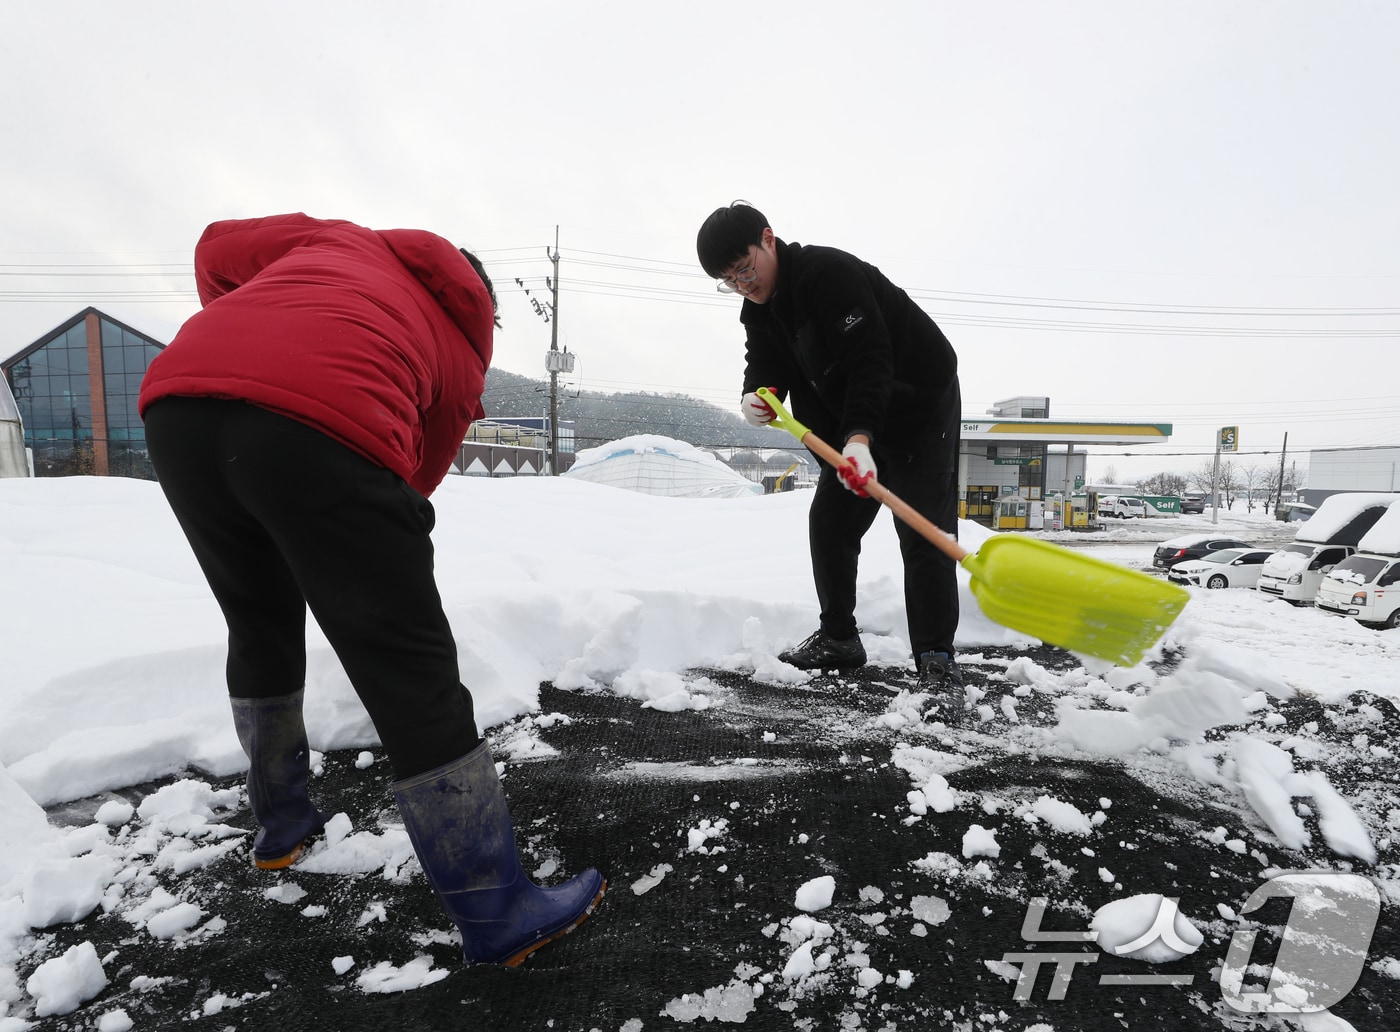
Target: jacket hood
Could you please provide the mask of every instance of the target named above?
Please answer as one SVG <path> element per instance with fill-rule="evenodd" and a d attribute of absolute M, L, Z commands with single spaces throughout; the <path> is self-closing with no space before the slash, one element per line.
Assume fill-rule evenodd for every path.
<path fill-rule="evenodd" d="M 424 285 L 466 337 L 486 365 L 492 357 L 495 312 L 486 288 L 466 258 L 448 242 L 435 234 L 420 230 L 399 229 L 379 231 L 380 237 L 404 266 Z"/>

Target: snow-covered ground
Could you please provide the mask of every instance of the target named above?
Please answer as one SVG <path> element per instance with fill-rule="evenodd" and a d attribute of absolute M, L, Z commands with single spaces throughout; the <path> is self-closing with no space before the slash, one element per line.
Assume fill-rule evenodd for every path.
<path fill-rule="evenodd" d="M 173 939 L 218 935 L 220 918 L 160 887 L 150 873 L 194 870 L 247 843 L 221 820 L 242 800 L 201 780 L 234 774 L 244 766 L 223 695 L 224 624 L 156 484 L 117 479 L 0 480 L 0 626 L 4 627 L 0 711 L 0 1032 L 16 1032 L 49 1015 L 71 1012 L 101 991 L 109 976 L 91 943 L 31 968 L 45 929 L 101 910 L 121 913 L 141 935 Z M 751 672 L 757 679 L 796 685 L 807 678 L 774 658 L 815 626 L 805 532 L 808 492 L 736 499 L 670 499 L 566 480 L 451 478 L 436 493 L 438 578 L 482 727 L 512 722 L 514 737 L 498 758 L 527 758 L 539 684 L 610 690 L 663 713 L 725 705 L 723 695 L 696 668 Z M 1054 695 L 1057 716 L 1050 727 L 1019 726 L 1012 702 L 983 706 L 977 719 L 1007 721 L 1022 744 L 1065 755 L 1139 757 L 1189 784 L 1235 797 L 1254 818 L 1256 839 L 1276 849 L 1322 848 L 1341 870 L 1371 871 L 1391 900 L 1400 899 L 1391 838 L 1400 822 L 1400 800 L 1349 800 L 1329 783 L 1327 751 L 1304 736 L 1269 742 L 1274 706 L 1303 695 L 1379 726 L 1400 698 L 1400 633 L 1377 631 L 1245 591 L 1198 591 L 1156 651 L 1132 671 L 1088 663 L 1059 673 L 1018 659 L 997 674 L 1009 683 Z M 1297 528 L 1258 514 L 1201 515 L 1113 523 L 1099 533 L 1043 535 L 1125 565 L 1148 570 L 1154 544 L 1171 537 L 1218 529 L 1264 545 L 1289 540 Z M 886 513 L 865 541 L 858 616 L 872 664 L 908 665 L 897 542 Z M 374 732 L 330 649 L 311 625 L 306 722 L 316 750 L 373 747 Z M 366 838 L 339 816 L 307 866 L 348 875 L 414 866 L 405 837 L 390 831 Z M 913 741 L 904 752 L 913 814 L 958 806 L 937 751 Z M 182 772 L 192 772 L 140 804 L 107 803 L 82 828 L 58 827 L 43 808 Z M 959 645 L 975 668 L 979 649 L 1027 643 L 983 617 L 964 580 Z M 442 978 L 444 971 L 366 965 L 355 983 L 365 992 L 410 988 Z M 1130 940 L 1145 903 L 1124 901 L 1096 918 L 1102 942 Z M 1096 819 L 1048 796 L 1026 818 L 1072 829 Z M 994 829 L 978 826 L 963 843 L 969 866 L 998 855 Z M 1352 750 L 1378 763 L 1393 764 L 1390 742 L 1358 730 Z M 906 693 L 892 699 L 882 723 L 893 730 L 919 722 Z M 790 978 L 802 978 L 817 939 L 794 933 Z M 793 886 L 797 910 L 817 911 L 828 885 Z M 91 1028 L 123 1032 L 133 1019 L 99 1006 Z M 962 540 L 971 548 L 988 532 L 964 523 Z M 1400 974 L 1396 958 L 1372 958 L 1389 973 Z M 1180 940 L 1199 942 L 1199 933 L 1183 925 Z M 960 862 L 941 853 L 929 865 Z"/>

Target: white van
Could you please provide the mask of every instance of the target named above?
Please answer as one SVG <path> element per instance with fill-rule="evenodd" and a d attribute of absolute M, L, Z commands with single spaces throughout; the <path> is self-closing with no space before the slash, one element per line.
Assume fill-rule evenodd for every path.
<path fill-rule="evenodd" d="M 1335 566 L 1321 581 L 1314 602 L 1318 609 L 1339 615 L 1352 617 L 1364 625 L 1381 628 L 1400 628 L 1400 557 L 1358 552 Z"/>
<path fill-rule="evenodd" d="M 1337 565 L 1322 579 L 1314 604 L 1321 610 L 1354 618 L 1363 625 L 1381 628 L 1400 628 L 1400 500 L 1391 505 L 1375 524 L 1360 540 L 1357 553 Z"/>
<path fill-rule="evenodd" d="M 1324 576 L 1338 564 L 1356 552 L 1356 547 L 1345 545 L 1327 545 L 1310 542 L 1296 541 L 1273 553 L 1263 566 L 1256 587 L 1258 591 L 1281 598 L 1296 605 L 1305 605 L 1313 599 Z"/>
<path fill-rule="evenodd" d="M 1263 566 L 1256 588 L 1262 593 L 1283 599 L 1295 605 L 1311 605 L 1324 576 L 1336 565 L 1355 553 L 1363 536 L 1374 527 L 1391 504 L 1400 499 L 1400 494 L 1349 492 L 1331 496 L 1324 500 L 1308 520 L 1298 525 L 1295 542 L 1274 553 Z"/>
<path fill-rule="evenodd" d="M 1108 495 L 1099 497 L 1098 504 L 1098 516 L 1103 517 L 1115 517 L 1122 518 L 1143 517 L 1147 516 L 1147 507 L 1141 498 L 1129 496 Z"/>

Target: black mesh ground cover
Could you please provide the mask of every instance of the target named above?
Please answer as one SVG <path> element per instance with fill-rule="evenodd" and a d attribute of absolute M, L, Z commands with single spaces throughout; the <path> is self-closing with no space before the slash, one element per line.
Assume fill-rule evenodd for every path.
<path fill-rule="evenodd" d="M 1014 981 L 987 966 L 1011 952 L 1082 947 L 1026 944 L 1020 935 L 1028 899 L 1049 898 L 1045 929 L 1083 929 L 1088 913 L 1117 896 L 1154 892 L 1181 896 L 1184 912 L 1210 923 L 1218 899 L 1238 908 L 1261 881 L 1258 857 L 1221 848 L 1200 835 L 1220 825 L 1256 844 L 1268 837 L 1226 792 L 1156 780 L 1137 766 L 1017 752 L 1002 720 L 939 736 L 880 724 L 895 689 L 912 687 L 902 671 L 874 667 L 797 686 L 773 686 L 733 673 L 703 670 L 724 702 L 706 711 L 660 713 L 608 692 L 568 692 L 541 686 L 541 711 L 572 718 L 531 732 L 558 751 L 550 759 L 509 764 L 506 785 L 528 869 L 554 857 L 563 875 L 597 864 L 610 879 L 609 893 L 593 919 L 516 970 L 460 966 L 446 920 L 420 875 L 401 885 L 380 878 L 257 873 L 239 850 L 169 885 L 228 923 L 222 931 L 187 944 L 158 942 L 113 914 L 54 929 L 20 971 L 87 939 L 107 961 L 108 989 L 76 1013 L 40 1023 L 46 1029 L 93 1029 L 100 1014 L 122 1006 L 141 1029 L 543 1029 L 612 1032 L 719 1025 L 715 998 L 737 981 L 764 987 L 743 1019 L 757 1029 L 1025 1029 L 1041 1021 L 1058 1032 L 1146 1028 L 1193 1029 L 1286 1027 L 1229 1010 L 1215 981 L 1230 929 L 1217 921 L 1192 957 L 1150 970 L 1192 977 L 1190 986 L 1100 987 L 1099 975 L 1143 973 L 1144 965 L 1103 956 L 1077 972 L 1063 1000 L 1050 999 L 1052 967 L 1042 968 L 1030 1001 L 1014 999 Z M 1090 814 L 1108 797 L 1111 829 L 1082 842 L 969 806 L 907 824 L 910 776 L 889 761 L 898 741 L 963 751 L 971 763 L 947 777 L 954 790 L 1012 801 L 1048 793 Z M 833 925 L 835 963 L 817 979 L 790 981 L 781 975 L 794 946 L 782 936 L 799 884 L 824 873 L 836 877 L 836 900 L 814 917 Z M 358 829 L 395 821 L 383 762 L 361 771 L 350 752 L 329 754 L 314 789 L 322 808 L 350 813 Z M 1393 739 L 1399 721 L 1389 703 L 1356 698 L 1331 710 L 1305 700 L 1278 704 L 1284 722 L 1270 734 L 1307 733 L 1342 745 L 1353 739 L 1356 705 L 1367 701 L 1386 716 L 1384 726 L 1366 725 L 1372 740 Z M 1397 804 L 1394 765 L 1378 768 L 1360 751 L 1326 769 L 1333 784 L 1373 819 Z M 920 870 L 913 863 L 935 852 L 960 856 L 962 837 L 972 823 L 997 826 L 1001 853 L 990 882 Z M 1367 967 L 1352 994 L 1332 1010 L 1360 1029 L 1391 1027 L 1400 1009 L 1399 983 Z M 384 960 L 400 966 L 425 953 L 451 974 L 440 982 L 402 993 L 368 995 L 354 984 L 362 967 Z M 1268 861 L 1281 867 L 1337 866 L 1314 825 L 1313 855 L 1268 849 Z M 863 989 L 845 958 L 859 950 L 884 975 L 912 974 L 907 988 L 887 980 Z M 1371 947 L 1371 959 L 1400 956 L 1400 933 L 1388 906 Z M 1027 655 L 1052 670 L 1072 667 L 1073 658 L 1049 648 L 1030 651 L 984 650 L 989 658 Z M 1053 722 L 1051 698 L 1034 693 L 1017 701 L 1022 720 Z M 947 920 L 937 926 L 910 911 L 915 897 L 937 897 L 947 903 Z M 290 879 L 308 893 L 293 906 L 268 900 L 263 890 Z M 688 832 L 724 820 L 728 827 L 701 852 L 688 850 Z M 86 821 L 101 800 L 86 800 L 55 813 L 58 820 Z M 670 867 L 659 884 L 640 895 L 631 886 L 663 863 Z M 359 966 L 338 976 L 331 960 L 348 954 Z M 355 923 L 374 904 L 383 904 L 384 921 Z M 1100 866 L 1113 872 L 1118 891 L 1096 877 Z M 491 736 L 504 743 L 520 727 L 508 725 Z M 325 917 L 302 917 L 307 905 L 325 906 Z M 1282 925 L 1286 912 L 1265 910 L 1266 922 Z M 991 681 L 989 703 L 1011 686 Z M 1388 849 L 1379 873 L 1395 875 Z M 247 827 L 246 809 L 228 820 Z M 1267 942 L 1254 957 L 1268 963 Z"/>

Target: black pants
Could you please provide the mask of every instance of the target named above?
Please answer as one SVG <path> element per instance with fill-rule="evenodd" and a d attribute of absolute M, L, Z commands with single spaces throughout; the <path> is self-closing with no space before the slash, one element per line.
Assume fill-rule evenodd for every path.
<path fill-rule="evenodd" d="M 828 634 L 844 640 L 858 633 L 855 617 L 857 570 L 862 539 L 883 506 L 875 499 L 859 497 L 842 485 L 835 470 L 824 463 L 809 511 L 809 538 L 815 585 L 821 612 L 821 625 Z M 927 651 L 942 651 L 955 656 L 954 640 L 960 616 L 955 562 L 908 525 L 895 518 L 904 569 L 904 590 L 909 634 L 914 658 Z M 957 534 L 957 465 L 958 435 L 955 428 L 934 426 L 907 452 L 874 452 L 879 482 L 953 537 Z"/>
<path fill-rule="evenodd" d="M 303 687 L 306 671 L 305 618 L 308 605 L 370 716 L 399 779 L 420 773 L 462 756 L 479 744 L 472 698 L 460 682 L 455 642 L 433 577 L 432 504 L 397 476 L 309 426 L 246 403 L 202 398 L 166 398 L 150 406 L 145 418 L 149 454 L 162 488 L 226 619 L 229 635 L 227 678 L 230 695 L 243 698 L 278 697 Z"/>

